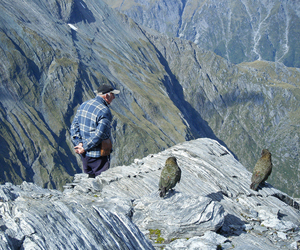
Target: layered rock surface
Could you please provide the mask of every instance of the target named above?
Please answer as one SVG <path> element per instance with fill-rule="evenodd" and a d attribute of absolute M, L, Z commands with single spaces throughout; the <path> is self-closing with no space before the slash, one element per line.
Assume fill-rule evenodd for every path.
<path fill-rule="evenodd" d="M 290 195 L 300 196 L 299 166 L 300 134 L 299 97 L 300 73 L 298 69 L 287 68 L 280 63 L 257 62 L 235 66 L 213 53 L 199 48 L 196 44 L 177 38 L 172 38 L 141 28 L 132 19 L 111 9 L 101 0 L 48 0 L 36 0 L 28 1 L 6 0 L 0 2 L 1 9 L 0 22 L 0 74 L 1 78 L 0 91 L 0 164 L 4 170 L 0 172 L 0 183 L 11 182 L 18 185 L 24 181 L 33 182 L 42 187 L 61 189 L 66 182 L 70 182 L 75 173 L 81 172 L 81 162 L 74 152 L 69 135 L 70 124 L 79 105 L 84 101 L 94 97 L 94 91 L 102 83 L 112 84 L 122 91 L 111 105 L 114 117 L 112 128 L 114 147 L 112 158 L 113 165 L 128 165 L 136 158 L 142 158 L 152 153 L 156 153 L 183 141 L 203 137 L 207 137 L 218 140 L 230 150 L 248 170 L 252 169 L 262 149 L 267 147 L 272 153 L 275 171 L 268 181 Z"/>
<path fill-rule="evenodd" d="M 1 249 L 47 249 L 48 244 L 53 249 L 73 249 L 91 247 L 97 249 L 149 249 L 165 247 L 165 249 L 216 249 L 221 247 L 225 249 L 296 249 L 300 236 L 299 230 L 300 220 L 299 204 L 287 195 L 267 184 L 261 185 L 257 192 L 250 189 L 251 173 L 236 160 L 230 152 L 216 141 L 209 139 L 199 139 L 179 144 L 157 154 L 153 154 L 141 159 L 136 159 L 131 165 L 115 166 L 94 179 L 89 179 L 86 174 L 76 174 L 73 182 L 65 185 L 63 192 L 43 189 L 33 184 L 24 182 L 20 187 L 8 183 L 0 187 L 1 231 Z M 166 159 L 171 156 L 175 156 L 182 171 L 182 177 L 179 184 L 163 198 L 159 198 L 158 183 L 160 173 Z"/>

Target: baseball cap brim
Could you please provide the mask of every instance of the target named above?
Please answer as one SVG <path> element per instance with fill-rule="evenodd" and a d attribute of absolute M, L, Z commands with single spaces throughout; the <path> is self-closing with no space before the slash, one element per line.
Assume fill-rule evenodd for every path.
<path fill-rule="evenodd" d="M 112 86 L 106 84 L 99 86 L 99 88 L 95 91 L 94 92 L 98 94 L 105 94 L 110 93 L 119 94 L 120 92 L 120 90 L 114 89 Z"/>
<path fill-rule="evenodd" d="M 121 93 L 120 92 L 120 90 L 115 89 L 112 91 L 110 91 L 110 93 L 117 94 Z"/>

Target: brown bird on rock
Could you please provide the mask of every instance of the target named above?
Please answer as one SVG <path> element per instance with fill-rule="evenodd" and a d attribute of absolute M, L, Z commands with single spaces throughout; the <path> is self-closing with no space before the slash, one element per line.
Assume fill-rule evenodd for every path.
<path fill-rule="evenodd" d="M 160 197 L 164 197 L 168 191 L 169 190 L 173 188 L 176 184 L 180 182 L 181 176 L 181 170 L 177 164 L 177 161 L 175 157 L 170 157 L 166 160 L 164 168 L 162 170 L 159 182 Z"/>
<path fill-rule="evenodd" d="M 261 157 L 257 162 L 254 168 L 253 173 L 251 180 L 252 184 L 251 182 L 250 188 L 256 191 L 260 183 L 262 183 L 267 180 L 272 171 L 272 167 L 273 167 L 271 159 L 271 154 L 268 149 L 263 149 L 261 155 Z"/>

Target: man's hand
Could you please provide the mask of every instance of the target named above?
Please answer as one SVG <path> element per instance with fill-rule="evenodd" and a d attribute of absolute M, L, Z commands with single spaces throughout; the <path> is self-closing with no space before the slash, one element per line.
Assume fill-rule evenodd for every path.
<path fill-rule="evenodd" d="M 75 151 L 77 154 L 81 154 L 85 153 L 85 151 L 83 147 L 83 143 L 79 143 L 78 145 L 74 147 Z"/>

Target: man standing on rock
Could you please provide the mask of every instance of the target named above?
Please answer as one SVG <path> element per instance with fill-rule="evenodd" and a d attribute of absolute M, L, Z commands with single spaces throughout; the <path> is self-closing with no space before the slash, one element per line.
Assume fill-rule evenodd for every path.
<path fill-rule="evenodd" d="M 99 87 L 96 92 L 96 97 L 81 104 L 71 125 L 71 139 L 74 145 L 75 153 L 80 154 L 83 164 L 83 171 L 89 175 L 89 178 L 94 178 L 99 175 L 110 167 L 110 156 L 112 145 L 110 138 L 111 136 L 111 127 L 112 115 L 108 105 L 114 100 L 115 94 L 119 94 L 121 92 L 113 88 L 112 86 L 104 84 Z"/>

